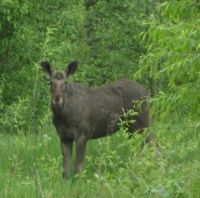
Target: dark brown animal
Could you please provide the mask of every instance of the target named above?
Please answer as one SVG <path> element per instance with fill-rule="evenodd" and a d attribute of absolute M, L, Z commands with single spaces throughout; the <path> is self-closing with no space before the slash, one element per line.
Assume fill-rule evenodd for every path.
<path fill-rule="evenodd" d="M 148 93 L 143 86 L 134 81 L 126 80 L 120 80 L 105 86 L 94 88 L 89 88 L 77 83 L 65 83 L 65 82 L 69 75 L 73 74 L 77 68 L 77 62 L 70 63 L 65 71 L 54 71 L 48 62 L 42 62 L 41 65 L 44 70 L 49 74 L 51 81 L 51 93 L 52 95 L 51 106 L 53 114 L 53 122 L 60 138 L 63 157 L 63 175 L 65 179 L 70 176 L 71 169 L 72 147 L 74 140 L 76 143 L 76 162 L 75 169 L 77 173 L 81 171 L 85 154 L 87 141 L 91 139 L 99 138 L 112 134 L 118 130 L 117 123 L 120 117 L 123 113 L 123 109 L 126 111 L 133 108 L 133 103 L 138 100 L 140 101 L 145 100 L 148 95 Z M 149 126 L 149 121 L 148 108 L 146 102 L 144 102 L 139 113 L 135 118 L 135 122 L 131 130 L 134 131 L 141 130 Z"/>

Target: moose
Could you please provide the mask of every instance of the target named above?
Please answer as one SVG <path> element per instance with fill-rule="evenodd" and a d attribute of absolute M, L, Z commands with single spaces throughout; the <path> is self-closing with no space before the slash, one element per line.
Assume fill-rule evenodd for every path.
<path fill-rule="evenodd" d="M 63 175 L 64 179 L 69 178 L 71 171 L 71 165 L 73 142 L 76 142 L 76 155 L 75 170 L 77 174 L 82 171 L 86 148 L 87 140 L 103 137 L 115 133 L 118 129 L 118 122 L 124 112 L 133 109 L 133 104 L 137 101 L 143 101 L 140 109 L 138 113 L 135 117 L 135 122 L 131 125 L 130 133 L 137 131 L 143 132 L 142 131 L 149 126 L 149 109 L 146 100 L 149 94 L 147 90 L 140 84 L 131 80 L 120 80 L 103 86 L 92 88 L 86 86 L 79 83 L 68 83 L 67 80 L 70 75 L 74 74 L 78 66 L 78 62 L 75 61 L 70 63 L 65 71 L 60 71 L 54 70 L 48 61 L 41 62 L 41 66 L 46 73 L 50 76 L 51 88 L 51 107 L 53 114 L 53 122 L 60 139 L 63 158 Z"/>

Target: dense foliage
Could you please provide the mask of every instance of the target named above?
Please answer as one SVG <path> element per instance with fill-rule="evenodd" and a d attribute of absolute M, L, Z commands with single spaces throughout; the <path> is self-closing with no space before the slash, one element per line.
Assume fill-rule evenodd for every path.
<path fill-rule="evenodd" d="M 183 115 L 190 116 L 194 119 L 199 119 L 200 113 L 199 109 L 200 99 L 200 95 L 198 91 L 200 87 L 200 70 L 199 63 L 200 57 L 199 53 L 200 49 L 200 35 L 199 33 L 200 29 L 199 4 L 195 1 L 186 1 L 173 1 L 168 3 L 166 2 L 159 4 L 157 8 L 159 15 L 149 17 L 144 23 L 149 27 L 147 31 L 142 33 L 142 37 L 146 47 L 147 54 L 141 57 L 140 62 L 140 68 L 136 76 L 143 79 L 144 77 L 148 82 L 150 88 L 153 94 L 156 94 L 156 100 L 160 100 L 156 104 L 156 109 L 160 111 L 159 114 L 162 118 L 168 118 L 169 114 L 173 113 L 175 108 L 179 118 Z"/>
<path fill-rule="evenodd" d="M 76 0 L 70 1 L 36 0 L 0 0 L 0 149 L 1 153 L 0 162 L 0 197 L 26 197 L 28 192 L 31 197 L 157 197 L 200 197 L 200 173 L 200 138 L 199 134 L 200 126 L 199 118 L 200 114 L 200 64 L 200 4 L 198 0 L 167 1 L 143 0 Z M 152 125 L 150 129 L 156 133 L 161 149 L 161 157 L 157 157 L 152 147 L 145 147 L 142 152 L 139 145 L 143 140 L 143 136 L 136 136 L 129 140 L 123 132 L 127 129 L 122 128 L 119 134 L 93 142 L 89 145 L 85 171 L 80 175 L 73 178 L 66 184 L 60 178 L 61 154 L 58 139 L 51 123 L 49 106 L 50 100 L 48 85 L 48 81 L 41 71 L 39 63 L 43 60 L 48 60 L 57 68 L 64 69 L 70 61 L 77 60 L 80 66 L 77 73 L 70 80 L 79 81 L 90 86 L 95 86 L 122 78 L 136 79 L 149 88 L 152 96 L 150 99 L 152 116 Z"/>

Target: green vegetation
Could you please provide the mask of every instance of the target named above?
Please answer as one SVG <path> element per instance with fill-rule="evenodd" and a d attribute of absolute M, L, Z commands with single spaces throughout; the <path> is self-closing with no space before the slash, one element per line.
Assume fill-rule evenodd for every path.
<path fill-rule="evenodd" d="M 196 198 L 200 197 L 200 108 L 200 37 L 200 5 L 198 0 L 167 1 L 129 0 L 100 0 L 47 1 L 1 0 L 0 5 L 0 152 L 0 197 L 71 197 L 118 197 L 122 198 L 131 197 L 183 197 Z M 79 175 L 74 176 L 67 182 L 63 181 L 61 175 L 62 154 L 60 150 L 59 139 L 51 122 L 51 115 L 49 107 L 50 99 L 47 80 L 39 68 L 40 60 L 49 60 L 57 68 L 64 69 L 71 60 L 78 60 L 80 65 L 79 70 L 70 81 L 78 81 L 91 86 L 100 85 L 121 78 L 136 79 L 149 88 L 152 96 L 150 100 L 152 117 L 152 123 L 150 130 L 156 134 L 161 150 L 161 155 L 157 156 L 153 146 L 149 145 L 142 150 L 140 146 L 144 139 L 143 135 L 137 135 L 129 139 L 123 129 L 115 135 L 89 142 L 84 172 Z"/>

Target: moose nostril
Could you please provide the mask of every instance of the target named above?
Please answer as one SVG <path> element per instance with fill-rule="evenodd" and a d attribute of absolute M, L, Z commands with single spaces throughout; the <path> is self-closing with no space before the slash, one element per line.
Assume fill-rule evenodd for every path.
<path fill-rule="evenodd" d="M 55 97 L 55 101 L 58 102 L 59 101 L 59 97 Z"/>
<path fill-rule="evenodd" d="M 54 96 L 53 103 L 55 105 L 61 105 L 63 101 L 62 98 L 63 97 L 57 96 L 55 98 Z"/>

